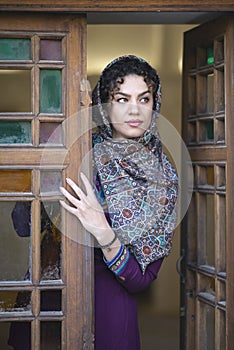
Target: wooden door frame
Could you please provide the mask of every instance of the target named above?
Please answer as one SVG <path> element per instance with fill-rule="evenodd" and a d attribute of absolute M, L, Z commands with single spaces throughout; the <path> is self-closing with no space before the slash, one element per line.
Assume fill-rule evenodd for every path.
<path fill-rule="evenodd" d="M 225 54 L 225 101 L 228 95 L 228 103 L 225 102 L 226 127 L 225 128 L 226 142 L 223 150 L 216 149 L 215 159 L 208 158 L 209 150 L 202 152 L 195 148 L 189 152 L 193 161 L 205 161 L 210 160 L 226 162 L 226 316 L 226 349 L 232 349 L 234 340 L 233 332 L 234 322 L 233 314 L 234 312 L 234 302 L 233 298 L 234 280 L 233 268 L 234 262 L 234 237 L 232 233 L 234 222 L 234 217 L 231 210 L 234 206 L 234 200 L 233 196 L 234 192 L 233 186 L 234 180 L 234 163 L 232 142 L 234 130 L 234 124 L 232 116 L 234 112 L 234 87 L 233 83 L 234 61 L 234 37 L 233 14 L 228 14 L 211 22 L 215 28 L 212 33 L 208 28 L 210 23 L 204 24 L 205 30 L 207 32 L 210 40 L 219 36 L 222 32 L 225 36 L 225 45 L 226 49 Z M 182 250 L 186 251 L 186 247 L 187 225 L 192 225 L 186 217 L 181 226 L 182 233 L 181 244 Z M 182 118 L 182 134 L 186 143 L 188 133 L 186 121 L 187 121 L 188 112 L 183 105 Z M 189 33 L 189 42 L 198 44 L 198 37 L 202 38 L 202 27 L 195 28 L 193 33 Z M 183 99 L 188 101 L 188 88 L 187 75 L 184 73 L 183 82 Z M 181 305 L 185 300 L 187 294 L 193 298 L 193 291 L 182 289 L 181 298 Z M 188 323 L 183 316 L 181 319 L 181 337 L 183 340 L 184 326 L 185 322 Z M 186 266 L 186 256 L 182 264 L 182 270 L 185 274 Z M 184 71 L 188 73 L 187 63 L 184 59 Z M 185 350 L 185 345 L 183 341 L 180 348 Z M 189 322 L 194 322 L 193 317 Z"/>
<path fill-rule="evenodd" d="M 139 12 L 150 13 L 155 12 L 156 14 L 162 12 L 194 12 L 199 11 L 216 12 L 225 11 L 230 12 L 234 11 L 234 7 L 233 0 L 223 0 L 221 5 L 219 1 L 215 0 L 203 0 L 197 1 L 191 0 L 187 1 L 169 0 L 168 1 L 162 0 L 124 0 L 120 2 L 119 0 L 101 0 L 97 2 L 92 0 L 65 0 L 61 4 L 61 0 L 22 0 L 19 5 L 18 0 L 0 0 L 0 11 L 11 12 L 40 12 L 45 13 L 63 12 L 77 14 L 81 13 L 83 14 L 94 13 L 98 14 L 112 12 L 124 12 L 135 13 Z M 86 329 L 82 329 L 83 335 L 83 348 L 88 348 L 92 343 L 92 335 L 90 317 L 92 307 L 89 308 L 84 318 L 86 325 Z M 90 269 L 91 254 L 90 250 L 85 250 L 83 258 L 85 262 L 82 266 L 82 272 L 85 273 L 86 280 L 82 282 L 88 285 L 92 284 L 92 279 L 89 273 Z M 91 305 L 90 294 L 82 293 L 87 306 Z M 230 195 L 230 199 L 229 203 L 234 207 L 234 197 Z M 231 168 L 229 172 L 230 181 L 234 173 L 234 169 Z M 232 131 L 233 127 L 228 128 L 229 133 Z M 232 301 L 232 309 L 234 309 L 234 301 Z M 234 318 L 232 321 L 232 330 L 233 328 Z M 231 247 L 232 251 L 234 246 L 232 243 Z M 77 285 L 73 287 L 77 290 Z M 229 300 L 232 298 L 229 295 Z M 76 249 L 74 246 L 74 253 Z M 234 164 L 233 162 L 232 167 L 233 168 Z"/>
<path fill-rule="evenodd" d="M 221 5 L 220 1 L 214 0 L 199 1 L 189 0 L 184 1 L 182 0 L 170 0 L 166 1 L 162 0 L 122 0 L 121 2 L 118 0 L 102 0 L 98 1 L 88 0 L 64 0 L 61 4 L 61 0 L 24 0 L 19 3 L 17 0 L 0 0 L 0 9 L 7 11 L 35 11 L 39 12 L 44 11 L 52 12 L 56 11 L 79 12 L 87 13 L 92 12 L 109 12 L 107 11 L 116 12 L 164 12 L 193 11 L 233 11 L 234 7 L 233 0 L 223 0 Z"/>
<path fill-rule="evenodd" d="M 64 101 L 64 115 L 67 121 L 66 128 L 64 127 L 65 145 L 61 148 L 37 148 L 25 146 L 19 149 L 11 148 L 4 148 L 0 150 L 0 166 L 10 167 L 13 165 L 18 167 L 27 166 L 35 167 L 39 169 L 41 165 L 46 169 L 51 166 L 60 167 L 63 160 L 64 178 L 68 176 L 76 180 L 82 158 L 88 153 L 91 146 L 90 137 L 84 133 L 77 139 L 80 130 L 90 130 L 91 118 L 78 118 L 73 118 L 85 106 L 82 97 L 81 80 L 86 78 L 86 19 L 84 15 L 70 14 L 33 13 L 11 12 L 4 13 L 0 13 L 1 30 L 7 33 L 19 32 L 23 35 L 28 32 L 42 32 L 63 34 L 66 39 L 66 48 L 64 54 L 66 58 L 66 77 L 63 86 L 65 96 Z M 63 287 L 62 293 L 64 297 L 62 303 L 63 318 L 65 325 L 62 330 L 62 343 L 63 349 L 92 349 L 93 343 L 93 259 L 93 253 L 91 248 L 78 243 L 76 239 L 72 239 L 70 232 L 77 232 L 82 233 L 83 229 L 74 217 L 65 212 L 65 217 L 63 229 L 66 234 L 62 235 L 62 251 L 66 258 L 62 260 L 62 276 L 61 283 Z M 36 269 L 32 268 L 35 275 L 35 286 L 40 283 L 39 270 L 40 241 L 37 235 L 35 242 Z M 38 327 L 37 317 L 39 313 L 36 308 L 35 315 L 35 321 L 32 327 Z M 38 349 L 39 340 L 35 337 L 36 349 Z M 70 140 L 74 140 L 72 146 Z M 76 157 L 76 163 L 72 161 Z M 40 224 L 36 221 L 35 226 Z M 38 91 L 35 98 L 38 98 Z"/>

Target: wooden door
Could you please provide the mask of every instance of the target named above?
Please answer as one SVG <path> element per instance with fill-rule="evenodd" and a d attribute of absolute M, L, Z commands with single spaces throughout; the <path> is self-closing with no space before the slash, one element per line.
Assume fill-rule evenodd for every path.
<path fill-rule="evenodd" d="M 13 13 L 0 13 L 0 201 L 1 242 L 0 247 L 0 336 L 1 349 L 24 349 L 43 350 L 64 349 L 74 350 L 92 347 L 92 294 L 91 251 L 86 246 L 79 243 L 82 230 L 75 219 L 61 212 L 59 186 L 64 185 L 67 175 L 77 181 L 80 164 L 89 147 L 89 137 L 87 133 L 79 131 L 89 129 L 89 120 L 81 117 L 78 113 L 81 107 L 84 91 L 80 91 L 80 84 L 86 76 L 86 21 L 83 16 L 71 15 Z"/>
<path fill-rule="evenodd" d="M 181 334 L 182 338 L 181 349 L 195 350 L 216 350 L 233 349 L 234 339 L 234 300 L 233 296 L 234 286 L 234 237 L 233 233 L 234 221 L 234 154 L 233 150 L 234 126 L 234 16 L 230 15 L 205 24 L 185 33 L 184 42 L 183 104 L 183 136 L 186 142 L 193 163 L 194 177 L 193 193 L 190 207 L 182 227 L 182 252 L 185 257 L 183 264 L 185 277 L 182 282 Z"/>

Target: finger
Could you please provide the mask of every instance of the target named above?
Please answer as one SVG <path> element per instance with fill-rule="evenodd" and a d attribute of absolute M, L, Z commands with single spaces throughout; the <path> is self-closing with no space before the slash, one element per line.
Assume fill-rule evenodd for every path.
<path fill-rule="evenodd" d="M 77 195 L 79 198 L 85 202 L 86 202 L 86 196 L 80 188 L 81 187 L 78 187 L 76 183 L 72 180 L 70 178 L 66 178 L 66 181 L 73 190 Z"/>
<path fill-rule="evenodd" d="M 92 185 L 91 185 L 89 180 L 87 178 L 84 173 L 81 172 L 80 175 L 83 182 L 85 186 L 87 194 L 87 196 L 89 196 L 94 199 L 95 198 L 96 200 L 96 197 L 94 193 Z"/>
<path fill-rule="evenodd" d="M 74 215 L 76 215 L 78 213 L 78 209 L 70 206 L 66 203 L 63 201 L 61 200 L 59 201 L 62 207 Z"/>
<path fill-rule="evenodd" d="M 60 187 L 60 190 L 62 193 L 66 198 L 67 199 L 76 207 L 79 207 L 80 201 L 81 200 L 79 200 L 69 193 L 64 187 Z"/>

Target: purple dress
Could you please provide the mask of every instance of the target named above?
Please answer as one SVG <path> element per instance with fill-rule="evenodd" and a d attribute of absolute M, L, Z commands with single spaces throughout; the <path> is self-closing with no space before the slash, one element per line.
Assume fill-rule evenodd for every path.
<path fill-rule="evenodd" d="M 157 278 L 157 274 L 162 264 L 163 258 L 160 259 L 150 264 L 143 275 L 139 265 L 131 253 L 125 248 L 123 252 L 117 257 L 112 265 L 108 267 L 103 260 L 103 256 L 100 250 L 95 249 L 95 350 L 140 350 L 140 340 L 138 327 L 137 306 L 137 302 L 136 293 L 141 291 L 147 287 L 151 282 Z"/>

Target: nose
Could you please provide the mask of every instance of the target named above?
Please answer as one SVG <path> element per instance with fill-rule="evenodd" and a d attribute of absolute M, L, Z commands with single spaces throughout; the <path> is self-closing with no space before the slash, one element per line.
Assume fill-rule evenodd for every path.
<path fill-rule="evenodd" d="M 139 107 L 136 101 L 135 102 L 131 102 L 129 105 L 129 114 L 132 115 L 138 115 L 139 113 Z"/>

